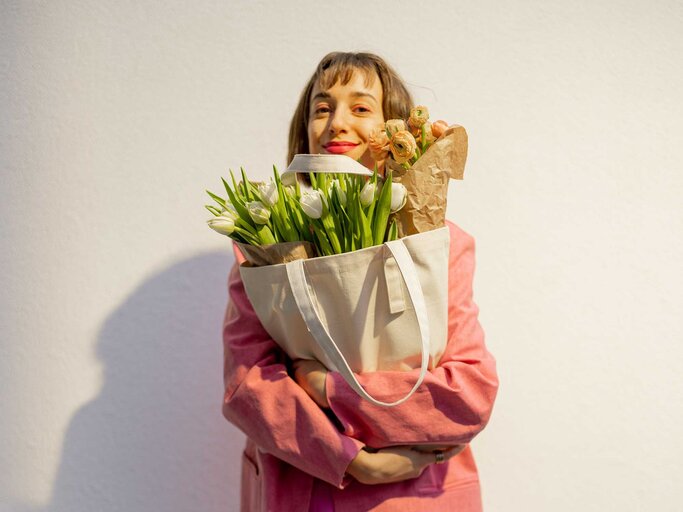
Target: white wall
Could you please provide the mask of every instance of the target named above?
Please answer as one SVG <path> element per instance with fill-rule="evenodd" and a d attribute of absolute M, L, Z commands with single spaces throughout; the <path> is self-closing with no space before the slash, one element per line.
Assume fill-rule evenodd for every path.
<path fill-rule="evenodd" d="M 677 362 L 683 355 L 682 300 L 682 97 L 683 6 L 678 1 L 630 1 L 396 2 L 271 2 L 85 1 L 4 1 L 0 7 L 0 122 L 1 216 L 0 511 L 235 511 L 242 435 L 221 417 L 222 370 L 220 327 L 226 296 L 225 279 L 232 260 L 225 240 L 205 228 L 204 189 L 220 189 L 219 176 L 243 164 L 253 176 L 267 176 L 272 164 L 284 165 L 288 121 L 302 87 L 319 59 L 330 50 L 370 50 L 385 56 L 408 81 L 417 100 L 430 106 L 434 115 L 467 126 L 471 146 L 465 181 L 452 184 L 448 216 L 477 238 L 478 263 L 475 290 L 489 346 L 498 361 L 502 386 L 490 427 L 474 441 L 487 511 L 680 511 L 683 447 L 680 439 L 682 384 Z"/>

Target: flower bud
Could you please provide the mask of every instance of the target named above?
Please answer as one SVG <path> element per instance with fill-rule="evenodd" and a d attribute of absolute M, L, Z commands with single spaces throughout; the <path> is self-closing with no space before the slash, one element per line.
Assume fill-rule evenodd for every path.
<path fill-rule="evenodd" d="M 342 190 L 338 179 L 333 179 L 330 185 L 329 194 L 331 198 L 333 193 L 336 193 L 340 203 L 342 206 L 346 206 L 347 198 L 346 193 Z"/>
<path fill-rule="evenodd" d="M 429 113 L 427 107 L 423 106 L 417 106 L 410 110 L 409 124 L 414 128 L 420 128 L 424 123 L 428 121 L 429 117 Z"/>
<path fill-rule="evenodd" d="M 396 133 L 392 136 L 390 143 L 390 148 L 393 158 L 398 164 L 402 164 L 408 161 L 415 156 L 417 148 L 416 140 L 410 132 L 404 130 Z"/>
<path fill-rule="evenodd" d="M 279 200 L 277 185 L 272 180 L 267 183 L 263 183 L 258 186 L 258 191 L 263 203 L 268 207 L 272 207 Z"/>
<path fill-rule="evenodd" d="M 390 209 L 392 213 L 398 211 L 404 207 L 406 203 L 407 199 L 407 190 L 405 186 L 401 183 L 397 183 L 391 182 L 391 204 Z"/>
<path fill-rule="evenodd" d="M 221 234 L 230 235 L 234 230 L 235 226 L 235 222 L 233 218 L 228 216 L 221 215 L 214 218 L 208 220 L 207 223 L 210 228 Z"/>
<path fill-rule="evenodd" d="M 400 131 L 406 130 L 405 122 L 401 119 L 391 119 L 386 122 L 386 131 L 391 135 L 392 135 Z"/>
<path fill-rule="evenodd" d="M 262 202 L 258 201 L 254 201 L 246 203 L 247 210 L 252 220 L 257 224 L 265 224 L 268 222 L 270 215 L 270 211 L 266 208 Z"/>
<path fill-rule="evenodd" d="M 300 202 L 302 209 L 307 216 L 313 219 L 318 219 L 323 215 L 325 206 L 323 194 L 319 190 L 315 189 L 310 191 L 304 191 L 300 200 Z"/>
<path fill-rule="evenodd" d="M 436 140 L 436 136 L 433 133 L 433 125 L 431 122 L 427 121 L 423 126 L 424 130 L 425 138 L 424 142 L 427 144 L 431 144 Z M 420 136 L 422 136 L 422 128 L 420 131 Z"/>
<path fill-rule="evenodd" d="M 438 139 L 445 131 L 448 127 L 448 123 L 446 121 L 442 120 L 438 120 L 433 123 L 431 127 L 432 127 L 432 133 L 434 137 Z"/>
<path fill-rule="evenodd" d="M 371 181 L 368 181 L 361 190 L 360 195 L 360 201 L 362 206 L 366 207 L 370 206 L 377 196 L 377 185 Z"/>

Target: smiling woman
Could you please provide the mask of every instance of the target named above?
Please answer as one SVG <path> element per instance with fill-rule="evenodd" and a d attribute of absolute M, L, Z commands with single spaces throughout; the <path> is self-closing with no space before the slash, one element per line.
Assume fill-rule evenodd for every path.
<path fill-rule="evenodd" d="M 261 324 L 245 292 L 238 265 L 245 260 L 238 249 L 229 280 L 229 302 L 223 332 L 225 358 L 223 415 L 248 436 L 242 464 L 242 511 L 277 510 L 281 512 L 421 511 L 481 512 L 481 499 L 476 466 L 468 443 L 485 427 L 490 416 L 498 386 L 494 359 L 487 350 L 472 295 L 474 264 L 474 239 L 455 225 L 447 222 L 450 234 L 448 292 L 448 344 L 438 364 L 427 372 L 422 385 L 407 402 L 388 409 L 360 399 L 338 371 L 330 371 L 315 360 L 289 360 Z M 290 126 L 288 162 L 298 153 L 345 154 L 372 168 L 373 132 L 387 119 L 407 119 L 413 103 L 401 79 L 380 57 L 365 53 L 332 53 L 323 58 L 303 92 Z M 415 372 L 373 371 L 355 375 L 367 393 L 389 400 L 406 395 L 417 379 Z"/>

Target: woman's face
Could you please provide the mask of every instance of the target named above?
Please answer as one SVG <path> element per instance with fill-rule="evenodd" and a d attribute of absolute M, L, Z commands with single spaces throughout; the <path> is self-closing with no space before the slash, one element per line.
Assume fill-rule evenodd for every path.
<path fill-rule="evenodd" d="M 374 71 L 370 86 L 365 86 L 365 75 L 363 71 L 355 71 L 347 85 L 342 85 L 338 82 L 328 90 L 321 90 L 317 84 L 313 87 L 309 108 L 308 141 L 310 154 L 343 154 L 357 160 L 370 169 L 374 169 L 374 161 L 370 155 L 368 144 L 370 133 L 384 122 L 382 106 L 383 94 L 381 81 Z"/>

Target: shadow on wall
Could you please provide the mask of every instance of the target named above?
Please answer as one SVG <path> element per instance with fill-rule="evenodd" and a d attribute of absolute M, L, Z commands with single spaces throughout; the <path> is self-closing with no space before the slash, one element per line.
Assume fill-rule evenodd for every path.
<path fill-rule="evenodd" d="M 240 461 L 245 437 L 221 415 L 222 391 L 222 363 L 221 326 L 227 298 L 227 276 L 234 260 L 230 250 L 187 259 L 146 280 L 106 319 L 97 342 L 97 355 L 104 367 L 104 383 L 100 394 L 76 413 L 68 428 L 51 502 L 44 509 L 49 512 L 112 512 L 191 511 L 214 512 L 237 509 L 239 501 Z"/>

